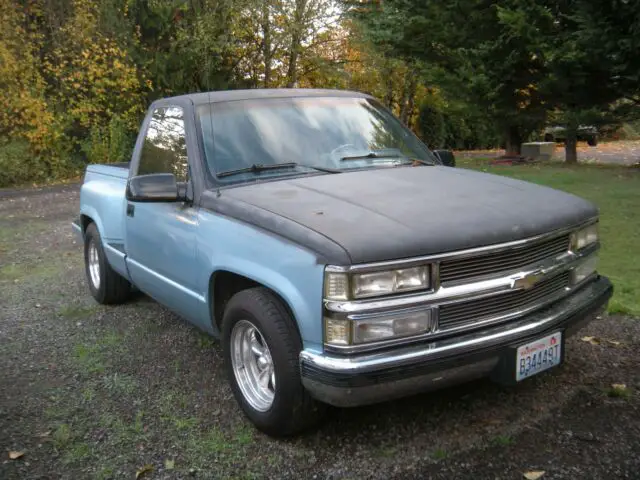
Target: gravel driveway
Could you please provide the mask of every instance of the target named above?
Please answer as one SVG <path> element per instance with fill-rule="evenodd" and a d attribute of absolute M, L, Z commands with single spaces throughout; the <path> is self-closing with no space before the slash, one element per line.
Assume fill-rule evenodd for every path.
<path fill-rule="evenodd" d="M 231 478 L 352 479 L 425 478 L 519 479 L 529 471 L 545 471 L 543 479 L 583 479 L 640 478 L 640 374 L 637 366 L 640 353 L 640 322 L 620 316 L 603 317 L 567 344 L 567 364 L 509 390 L 484 381 L 367 408 L 332 411 L 320 429 L 292 440 L 273 440 L 254 430 L 241 414 L 226 383 L 218 344 L 141 294 L 125 306 L 105 307 L 94 304 L 85 285 L 80 246 L 74 243 L 69 224 L 78 207 L 77 187 L 70 186 L 0 194 L 0 479 L 32 479 L 137 478 Z M 626 384 L 626 389 L 611 390 L 611 384 Z M 590 343 L 580 339 L 582 335 L 596 337 Z"/>

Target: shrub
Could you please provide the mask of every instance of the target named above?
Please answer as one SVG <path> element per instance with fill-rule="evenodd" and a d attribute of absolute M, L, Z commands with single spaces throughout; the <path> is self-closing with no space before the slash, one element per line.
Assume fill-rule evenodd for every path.
<path fill-rule="evenodd" d="M 0 187 L 23 184 L 30 182 L 36 182 L 44 180 L 48 175 L 48 169 L 46 163 L 40 158 L 32 154 L 29 144 L 26 140 L 15 140 L 0 146 Z"/>
<path fill-rule="evenodd" d="M 640 140 L 640 121 L 635 121 L 637 122 L 626 123 L 622 125 L 619 131 L 619 138 L 625 140 Z"/>
<path fill-rule="evenodd" d="M 422 139 L 430 149 L 441 149 L 445 142 L 445 135 L 446 135 L 444 118 L 442 112 L 432 104 L 425 103 L 420 106 L 418 120 L 418 127 L 419 133 Z"/>
<path fill-rule="evenodd" d="M 86 157 L 88 163 L 104 163 L 129 162 L 134 141 L 132 134 L 128 129 L 124 121 L 118 116 L 113 116 L 107 126 L 102 126 L 96 125 L 91 128 L 87 139 L 82 143 L 81 148 Z"/>

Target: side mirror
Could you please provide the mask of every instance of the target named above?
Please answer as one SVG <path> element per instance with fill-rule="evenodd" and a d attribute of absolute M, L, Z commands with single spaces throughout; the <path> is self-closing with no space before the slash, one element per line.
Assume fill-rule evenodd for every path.
<path fill-rule="evenodd" d="M 433 153 L 439 158 L 443 165 L 451 167 L 455 167 L 455 158 L 452 151 L 444 150 L 434 150 Z"/>
<path fill-rule="evenodd" d="M 184 195 L 180 195 L 175 175 L 166 173 L 159 173 L 157 174 L 150 174 L 131 177 L 127 185 L 126 196 L 127 200 L 138 202 L 176 202 L 184 199 Z"/>

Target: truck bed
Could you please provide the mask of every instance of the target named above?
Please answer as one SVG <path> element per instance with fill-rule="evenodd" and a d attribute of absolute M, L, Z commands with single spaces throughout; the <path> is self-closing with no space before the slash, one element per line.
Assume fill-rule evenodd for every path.
<path fill-rule="evenodd" d="M 102 175 L 123 179 L 127 179 L 129 174 L 129 162 L 120 162 L 122 163 L 102 164 L 92 164 L 87 166 L 86 173 L 96 173 Z"/>
<path fill-rule="evenodd" d="M 112 164 L 92 164 L 87 166 L 83 184 L 80 193 L 80 214 L 95 220 L 105 247 L 105 253 L 111 265 L 115 270 L 126 278 L 127 274 L 126 267 L 124 263 L 124 230 L 125 194 L 126 186 L 129 174 L 129 163 L 114 163 Z"/>

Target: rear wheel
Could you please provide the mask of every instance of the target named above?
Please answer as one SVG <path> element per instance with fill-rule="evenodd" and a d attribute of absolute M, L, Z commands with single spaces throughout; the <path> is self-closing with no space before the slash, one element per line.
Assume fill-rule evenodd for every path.
<path fill-rule="evenodd" d="M 131 290 L 131 284 L 124 278 L 112 269 L 108 262 L 104 252 L 100 235 L 94 223 L 90 223 L 86 229 L 84 237 L 84 249 L 85 271 L 90 290 L 92 295 L 96 301 L 102 304 L 117 304 L 125 302 L 129 297 Z"/>
<path fill-rule="evenodd" d="M 546 134 L 544 138 L 544 141 L 547 142 L 554 142 L 554 138 L 552 134 Z"/>
<path fill-rule="evenodd" d="M 301 383 L 298 357 L 302 347 L 301 341 L 293 319 L 279 298 L 265 288 L 259 287 L 242 291 L 233 296 L 225 309 L 222 326 L 222 339 L 228 378 L 235 397 L 245 414 L 261 431 L 274 436 L 284 436 L 298 433 L 314 425 L 321 416 L 323 406 L 312 399 Z"/>
<path fill-rule="evenodd" d="M 592 136 L 594 137 L 589 137 L 587 140 L 588 145 L 593 147 L 597 146 L 598 142 L 598 140 L 596 136 Z"/>

